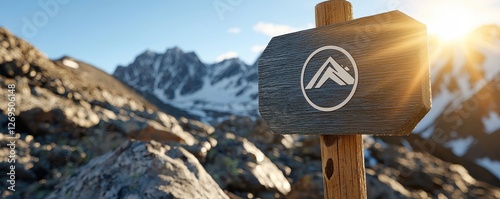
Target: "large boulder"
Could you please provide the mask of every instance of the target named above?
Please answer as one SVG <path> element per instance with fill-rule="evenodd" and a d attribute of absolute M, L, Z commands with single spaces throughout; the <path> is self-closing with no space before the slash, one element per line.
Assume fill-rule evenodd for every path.
<path fill-rule="evenodd" d="M 154 141 L 150 142 L 128 141 L 115 150 L 104 155 L 96 158 L 86 165 L 77 170 L 72 176 L 58 186 L 54 192 L 50 194 L 48 198 L 184 198 L 188 199 L 209 198 L 213 199 L 222 198 L 229 198 L 205 170 L 194 156 L 181 147 L 175 147 L 164 145 Z"/>
<path fill-rule="evenodd" d="M 280 197 L 287 194 L 291 190 L 291 185 L 280 169 L 259 149 L 255 145 L 244 138 L 238 137 L 231 133 L 225 133 L 217 138 L 218 142 L 217 146 L 211 149 L 208 153 L 206 158 L 205 167 L 223 189 L 233 192 L 251 193 L 255 196 L 262 198 L 269 198 Z"/>

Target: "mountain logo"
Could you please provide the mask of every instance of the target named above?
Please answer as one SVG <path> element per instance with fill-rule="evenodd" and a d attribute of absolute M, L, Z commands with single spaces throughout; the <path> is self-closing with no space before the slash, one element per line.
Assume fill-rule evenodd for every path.
<path fill-rule="evenodd" d="M 337 84 L 342 86 L 347 85 L 353 85 L 355 80 L 347 71 L 349 71 L 349 67 L 343 67 L 336 61 L 331 57 L 328 58 L 328 59 L 316 73 L 313 78 L 307 85 L 305 89 L 308 90 L 313 88 L 313 86 L 317 89 L 321 88 L 326 82 L 328 80 L 332 80 L 337 83 Z M 323 74 L 319 82 L 314 86 L 318 79 L 321 74 Z"/>
<path fill-rule="evenodd" d="M 308 103 L 310 105 L 317 110 L 325 112 L 329 112 L 337 110 L 346 105 L 353 97 L 358 84 L 358 71 L 356 63 L 350 53 L 341 47 L 335 46 L 325 46 L 316 50 L 308 57 L 303 66 L 301 76 L 301 89 L 304 97 Z M 305 80 L 305 74 L 309 71 L 316 68 L 318 68 L 312 77 L 309 81 Z M 333 92 L 337 93 L 333 95 L 329 95 L 327 94 Z M 315 103 L 315 101 L 323 102 L 321 104 Z M 320 62 L 320 59 L 326 59 L 327 60 Z M 306 70 L 311 67 L 313 69 Z M 306 81 L 308 83 L 304 86 Z M 334 59 L 335 56 L 338 60 Z M 318 64 L 312 64 L 313 62 Z M 309 72 L 308 74 L 313 74 Z"/>

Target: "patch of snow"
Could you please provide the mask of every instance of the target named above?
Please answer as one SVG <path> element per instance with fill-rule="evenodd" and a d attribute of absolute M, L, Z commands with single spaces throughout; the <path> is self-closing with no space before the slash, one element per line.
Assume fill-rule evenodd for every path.
<path fill-rule="evenodd" d="M 131 80 L 131 78 L 128 71 L 126 71 L 124 72 L 125 76 L 124 78 L 125 82 L 127 82 Z M 136 85 L 134 84 L 129 84 L 132 85 Z"/>
<path fill-rule="evenodd" d="M 203 86 L 201 89 L 191 95 L 181 96 L 176 95 L 176 97 L 173 103 L 182 104 L 189 101 L 204 101 L 209 102 L 213 104 L 225 104 L 225 105 L 249 102 L 249 96 L 236 96 L 236 92 L 240 91 L 240 87 L 233 86 L 229 86 L 240 78 L 239 76 L 235 76 L 223 79 L 216 84 L 211 86 L 209 78 L 205 78 Z M 250 87 L 256 91 L 251 93 L 257 93 L 256 87 Z M 232 107 L 235 108 L 245 108 L 238 105 L 234 105 L 239 107 Z"/>
<path fill-rule="evenodd" d="M 496 40 L 496 41 L 491 43 L 491 44 L 483 46 L 479 49 L 485 57 L 485 61 L 483 65 L 483 70 L 485 77 L 486 80 L 490 80 L 496 77 L 500 72 L 500 67 L 498 67 L 498 63 L 500 63 L 500 40 Z"/>
<path fill-rule="evenodd" d="M 490 159 L 486 157 L 480 159 L 476 159 L 475 163 L 476 162 L 479 165 L 485 168 L 491 172 L 493 174 L 499 179 L 500 179 L 500 161 L 493 161 Z"/>
<path fill-rule="evenodd" d="M 376 142 L 380 144 L 383 148 L 388 148 L 389 146 L 389 144 L 385 142 L 381 139 L 376 139 Z"/>
<path fill-rule="evenodd" d="M 67 59 L 63 59 L 62 64 L 63 62 L 63 66 L 64 65 L 71 68 L 77 69 L 79 68 L 79 64 L 74 61 Z"/>
<path fill-rule="evenodd" d="M 411 145 L 408 141 L 409 140 L 403 139 L 402 142 L 402 144 L 407 150 L 412 151 L 413 151 L 413 147 Z"/>
<path fill-rule="evenodd" d="M 207 117 L 207 115 L 204 111 L 200 110 L 189 110 L 189 114 L 190 113 L 194 115 L 196 115 L 202 118 Z"/>
<path fill-rule="evenodd" d="M 462 47 L 455 47 L 457 48 L 453 48 L 453 52 L 454 51 L 452 54 L 453 60 L 453 65 L 452 74 L 457 75 L 459 75 L 461 71 L 465 66 L 467 56 L 462 56 L 466 54 L 465 49 Z"/>
<path fill-rule="evenodd" d="M 211 74 L 219 74 L 224 70 L 231 64 L 230 60 L 226 60 L 228 61 L 219 62 L 221 63 L 214 64 L 209 67 L 211 71 Z"/>
<path fill-rule="evenodd" d="M 433 133 L 435 129 L 435 127 L 433 126 L 429 126 L 428 128 L 423 131 L 425 132 L 420 133 L 420 136 L 425 139 L 429 139 L 430 137 Z"/>
<path fill-rule="evenodd" d="M 368 167 L 372 167 L 376 165 L 377 164 L 377 160 L 372 156 L 371 151 L 372 150 L 364 149 L 364 154 L 365 166 Z"/>
<path fill-rule="evenodd" d="M 442 77 L 443 83 L 439 85 L 441 92 L 434 95 L 433 98 L 433 107 L 429 112 L 417 126 L 414 131 L 421 134 L 423 138 L 428 138 L 432 133 L 432 129 L 428 129 L 438 117 L 448 111 L 457 109 L 461 107 L 464 101 L 471 98 L 487 84 L 487 82 L 500 74 L 500 67 L 497 66 L 500 61 L 500 39 L 491 44 L 483 45 L 476 47 L 484 55 L 485 59 L 484 63 L 478 67 L 482 69 L 485 75 L 484 79 L 471 84 L 470 80 L 471 76 L 467 71 L 466 57 L 466 51 L 462 48 L 455 48 L 452 54 L 453 67 L 449 74 L 446 74 Z M 431 67 L 431 80 L 436 81 L 437 76 L 449 60 L 438 57 L 431 57 L 433 67 Z M 490 115 L 489 119 L 483 119 L 483 123 L 485 123 L 485 129 L 490 133 L 496 131 L 500 125 L 498 118 L 493 117 Z M 455 80 L 459 90 L 453 91 L 448 90 L 447 86 L 453 83 Z"/>
<path fill-rule="evenodd" d="M 366 146 L 366 145 L 370 146 L 374 144 L 375 142 L 374 138 L 372 137 L 374 136 L 368 135 L 362 135 L 364 145 Z"/>
<path fill-rule="evenodd" d="M 451 149 L 455 155 L 459 156 L 457 157 L 462 157 L 469 149 L 472 144 L 473 144 L 475 140 L 473 136 L 469 136 L 466 138 L 462 139 L 458 139 L 450 141 L 446 143 L 445 144 L 446 147 L 451 148 Z"/>
<path fill-rule="evenodd" d="M 431 79 L 433 82 L 436 81 L 436 77 L 437 78 L 440 71 L 444 69 L 442 68 L 447 65 L 446 64 L 448 60 L 441 57 L 439 57 L 440 53 L 430 53 L 431 56 L 438 56 L 436 57 L 431 57 L 432 68 L 431 66 L 430 69 L 430 73 Z"/>
<path fill-rule="evenodd" d="M 198 68 L 193 64 L 191 64 L 187 67 L 190 78 L 191 77 L 195 76 L 195 73 L 198 71 L 195 71 L 195 68 Z"/>
<path fill-rule="evenodd" d="M 455 75 L 456 80 L 458 85 L 458 87 L 460 90 L 461 97 L 464 97 L 471 96 L 474 94 L 474 90 L 472 90 L 472 88 L 469 82 L 470 78 L 470 75 L 468 74 L 462 74 L 460 75 Z"/>
<path fill-rule="evenodd" d="M 137 78 L 138 80 L 139 74 L 139 73 L 137 69 L 133 68 L 132 72 L 133 70 L 133 74 L 134 78 Z"/>
<path fill-rule="evenodd" d="M 158 58 L 154 61 L 153 66 L 153 67 L 155 75 L 153 89 L 157 89 L 159 84 L 160 84 L 160 80 L 164 79 L 163 78 L 164 73 L 162 70 L 160 73 L 160 66 L 161 60 L 162 59 Z"/>
<path fill-rule="evenodd" d="M 162 56 L 157 56 L 150 53 L 146 52 L 144 56 L 137 60 L 135 67 L 126 74 L 124 79 L 135 88 L 141 91 L 152 93 L 160 100 L 165 103 L 187 111 L 194 115 L 200 116 L 203 121 L 213 115 L 211 112 L 221 112 L 236 115 L 252 116 L 258 113 L 258 102 L 255 98 L 258 92 L 258 85 L 256 81 L 247 81 L 247 76 L 256 73 L 257 67 L 250 66 L 238 59 L 231 59 L 210 65 L 204 64 L 208 72 L 202 77 L 195 77 L 202 80 L 201 88 L 192 93 L 180 94 L 181 89 L 186 85 L 188 79 L 197 76 L 198 62 L 194 62 L 190 59 L 185 63 L 181 59 L 183 55 L 176 54 L 175 50 L 169 50 Z M 236 70 L 235 74 L 222 77 L 216 82 L 212 82 L 217 75 L 223 75 L 227 72 L 233 72 Z M 164 92 L 167 89 L 172 89 L 174 96 L 170 96 Z M 166 77 L 181 77 L 174 82 Z M 179 76 L 181 70 L 188 73 Z M 178 84 L 172 88 L 173 83 Z"/>
<path fill-rule="evenodd" d="M 441 85 L 441 92 L 435 96 L 433 97 L 432 104 L 432 108 L 427 114 L 419 123 L 415 128 L 414 131 L 419 133 L 422 132 L 428 128 L 445 110 L 447 106 L 450 102 L 456 98 L 456 94 L 453 93 L 448 90 L 447 90 L 445 85 Z"/>
<path fill-rule="evenodd" d="M 491 110 L 488 117 L 483 117 L 482 120 L 485 130 L 485 133 L 490 134 L 491 134 L 500 129 L 500 118 L 498 114 L 496 112 L 492 111 Z"/>
<path fill-rule="evenodd" d="M 153 66 L 155 74 L 158 74 L 160 68 L 161 60 L 160 58 L 157 58 L 154 62 Z"/>

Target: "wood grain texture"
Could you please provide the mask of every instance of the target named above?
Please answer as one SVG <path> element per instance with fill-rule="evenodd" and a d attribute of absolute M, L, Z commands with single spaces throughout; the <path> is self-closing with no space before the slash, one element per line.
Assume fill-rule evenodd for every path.
<path fill-rule="evenodd" d="M 364 161 L 362 139 L 362 135 L 342 135 L 338 136 L 334 135 L 321 135 L 321 145 L 324 192 L 326 198 L 344 198 L 348 199 L 355 198 L 367 198 L 366 187 L 366 179 L 364 165 Z M 325 145 L 328 141 L 325 140 L 334 140 L 334 144 L 329 146 Z"/>
<path fill-rule="evenodd" d="M 363 145 L 361 135 L 320 135 L 323 176 L 324 194 L 325 199 L 344 198 L 348 199 L 355 198 L 367 198 L 366 187 L 366 180 L 364 164 Z M 334 0 L 321 3 L 316 6 L 316 23 L 317 27 L 324 26 L 336 23 L 344 22 L 352 19 L 352 7 L 350 3 L 344 0 Z"/>
<path fill-rule="evenodd" d="M 332 0 L 326 1 L 318 4 L 315 8 L 315 13 L 316 27 L 319 27 L 352 20 L 353 16 L 352 5 L 348 2 L 344 0 Z"/>
<path fill-rule="evenodd" d="M 430 85 L 426 26 L 421 23 L 398 11 L 390 12 L 289 34 L 273 38 L 259 60 L 259 109 L 262 116 L 270 126 L 274 133 L 287 134 L 320 134 L 343 135 L 365 134 L 380 135 L 408 135 L 431 108 Z M 301 88 L 301 73 L 304 64 L 311 53 L 323 46 L 338 46 L 350 53 L 355 61 L 359 72 L 357 88 L 352 98 L 346 105 L 339 109 L 331 112 L 322 112 L 314 108 L 306 101 Z M 323 103 L 340 99 L 346 87 L 326 87 L 313 91 L 309 96 Z M 316 13 L 324 13 L 328 10 L 338 8 L 348 13 L 352 13 L 351 7 L 342 4 L 343 0 L 332 0 L 317 5 Z M 323 25 L 328 21 L 338 17 L 342 20 L 347 20 L 353 17 L 333 16 L 320 15 L 316 24 Z M 335 59 L 346 63 L 343 57 L 336 56 Z M 332 85 L 331 81 L 327 82 L 328 86 Z"/>

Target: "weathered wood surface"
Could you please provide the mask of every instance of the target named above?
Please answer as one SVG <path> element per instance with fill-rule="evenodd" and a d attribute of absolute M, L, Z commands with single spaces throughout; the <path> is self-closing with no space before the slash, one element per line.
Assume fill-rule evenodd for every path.
<path fill-rule="evenodd" d="M 363 148 L 362 135 L 321 135 L 321 151 L 323 175 L 324 197 L 329 199 L 336 198 L 334 199 L 343 198 L 347 199 L 356 198 L 367 198 L 366 187 L 366 180 L 364 164 Z"/>
<path fill-rule="evenodd" d="M 324 198 L 329 199 L 336 199 L 343 198 L 347 199 L 356 198 L 367 198 L 363 148 L 363 142 L 362 135 L 321 135 L 320 137 L 323 178 L 324 192 Z M 334 0 L 330 1 L 326 1 L 317 5 L 315 9 L 316 13 L 316 26 L 319 27 L 341 22 L 352 20 L 353 13 L 351 4 L 344 0 Z"/>
<path fill-rule="evenodd" d="M 364 134 L 383 135 L 408 135 L 429 110 L 431 105 L 426 26 L 398 11 L 394 11 L 377 15 L 276 37 L 272 39 L 259 60 L 259 111 L 274 133 L 287 134 L 321 134 L 344 135 Z M 304 81 L 300 80 L 304 64 L 312 52 L 323 46 L 337 46 L 346 50 L 354 59 L 358 70 L 357 87 L 351 99 L 340 109 L 327 112 L 319 111 L 308 103 L 302 91 L 301 84 L 306 85 L 313 78 L 315 66 L 320 67 L 323 59 L 331 56 L 342 65 L 352 69 L 353 65 L 347 57 L 336 51 L 323 51 L 321 55 L 310 63 L 312 69 L 304 71 Z M 324 87 L 308 90 L 308 95 L 314 103 L 329 105 L 339 103 L 351 90 L 352 86 L 337 87 L 332 81 L 327 81 Z M 349 70 L 350 75 L 354 76 L 353 70 Z"/>

